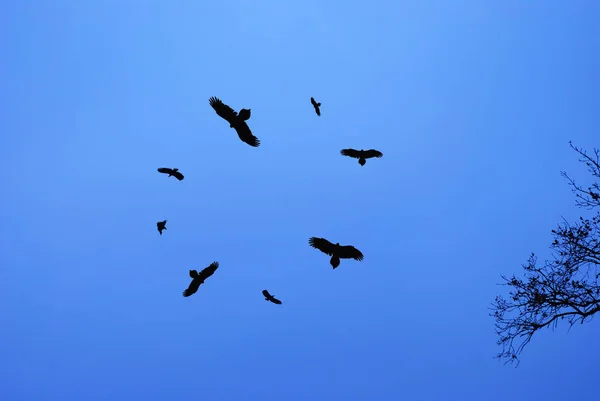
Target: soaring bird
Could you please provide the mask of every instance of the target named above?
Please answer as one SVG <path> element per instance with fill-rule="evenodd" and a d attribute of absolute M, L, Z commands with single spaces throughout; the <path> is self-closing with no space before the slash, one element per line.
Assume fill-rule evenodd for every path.
<path fill-rule="evenodd" d="M 362 261 L 364 257 L 360 251 L 351 245 L 342 246 L 338 243 L 334 244 L 323 238 L 311 237 L 308 242 L 310 246 L 330 256 L 331 256 L 330 263 L 334 269 L 339 266 L 341 258 L 346 259 L 354 259 L 358 261 Z"/>
<path fill-rule="evenodd" d="M 230 107 L 226 105 L 219 99 L 215 97 L 209 98 L 209 103 L 219 116 L 230 123 L 230 127 L 235 129 L 240 139 L 251 146 L 256 147 L 260 146 L 260 141 L 252 133 L 246 122 L 251 116 L 251 109 L 241 109 L 239 114 Z"/>
<path fill-rule="evenodd" d="M 198 273 L 196 270 L 189 270 L 189 274 L 192 279 L 191 283 L 187 289 L 183 291 L 183 296 L 188 297 L 196 293 L 199 287 L 208 277 L 212 276 L 219 266 L 219 263 L 215 261 L 205 268 Z"/>
<path fill-rule="evenodd" d="M 174 169 L 163 167 L 162 168 L 158 168 L 157 171 L 164 174 L 168 174 L 169 177 L 173 176 L 177 178 L 180 181 L 184 179 L 184 174 L 180 173 L 178 168 L 172 168 Z"/>
<path fill-rule="evenodd" d="M 275 304 L 282 304 L 282 300 L 281 302 L 278 298 L 277 300 L 273 295 L 271 295 L 266 289 L 262 291 L 262 293 L 265 297 L 265 300 L 269 301 Z"/>
<path fill-rule="evenodd" d="M 317 103 L 314 99 L 315 98 L 311 97 L 311 102 L 315 110 L 317 115 L 319 116 L 321 115 L 320 110 L 321 103 Z"/>
<path fill-rule="evenodd" d="M 157 222 L 157 228 L 161 236 L 163 230 L 166 230 L 166 226 L 167 220 L 165 220 L 163 221 Z"/>
<path fill-rule="evenodd" d="M 349 148 L 350 149 L 343 149 L 340 151 L 341 155 L 360 159 L 358 162 L 361 166 L 364 166 L 366 162 L 366 159 L 375 157 L 380 158 L 384 155 L 379 151 L 374 149 L 357 151 L 357 150 Z"/>

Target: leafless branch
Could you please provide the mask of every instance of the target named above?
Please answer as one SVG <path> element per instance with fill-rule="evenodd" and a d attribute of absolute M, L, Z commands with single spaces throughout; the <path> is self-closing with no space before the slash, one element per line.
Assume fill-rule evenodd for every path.
<path fill-rule="evenodd" d="M 568 174 L 562 170 L 561 175 L 567 179 L 572 189 L 576 196 L 576 206 L 591 209 L 600 206 L 600 184 L 596 181 L 592 182 L 590 186 L 586 189 L 578 184 L 568 176 Z M 569 143 L 570 147 L 580 155 L 579 161 L 586 164 L 589 173 L 595 178 L 600 179 L 600 149 L 594 149 L 594 156 L 587 155 L 587 152 L 575 146 L 570 141 Z"/>

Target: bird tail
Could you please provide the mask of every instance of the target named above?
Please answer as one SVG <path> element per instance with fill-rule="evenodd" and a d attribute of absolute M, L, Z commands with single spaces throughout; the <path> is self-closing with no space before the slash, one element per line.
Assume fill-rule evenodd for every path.
<path fill-rule="evenodd" d="M 193 278 L 197 278 L 198 276 L 198 272 L 195 270 L 190 270 L 189 273 L 190 277 Z"/>
<path fill-rule="evenodd" d="M 317 103 L 317 106 L 321 106 L 321 103 Z"/>
<path fill-rule="evenodd" d="M 338 256 L 334 255 L 334 257 L 333 255 L 330 261 L 331 266 L 332 264 L 333 269 L 337 268 L 340 264 L 340 258 Z"/>

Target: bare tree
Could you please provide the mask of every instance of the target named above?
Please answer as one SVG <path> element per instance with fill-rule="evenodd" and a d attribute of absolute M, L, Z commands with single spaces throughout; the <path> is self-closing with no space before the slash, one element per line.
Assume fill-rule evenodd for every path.
<path fill-rule="evenodd" d="M 492 307 L 498 341 L 503 350 L 496 357 L 507 362 L 518 362 L 518 357 L 536 332 L 546 327 L 555 328 L 560 320 L 566 320 L 569 328 L 578 322 L 582 324 L 590 320 L 596 312 L 600 312 L 600 211 L 590 219 L 581 218 L 575 223 L 570 223 L 565 220 L 552 232 L 554 239 L 551 245 L 552 259 L 538 265 L 536 256 L 532 253 L 520 278 L 514 275 L 509 278 L 502 274 L 503 284 L 510 287 L 509 297 L 497 296 Z M 570 147 L 580 155 L 579 161 L 586 164 L 595 181 L 586 189 L 579 185 L 564 172 L 560 172 L 568 181 L 576 197 L 576 205 L 590 210 L 600 206 L 600 188 L 597 180 L 600 179 L 600 150 L 594 149 L 594 156 L 590 155 L 570 142 Z"/>

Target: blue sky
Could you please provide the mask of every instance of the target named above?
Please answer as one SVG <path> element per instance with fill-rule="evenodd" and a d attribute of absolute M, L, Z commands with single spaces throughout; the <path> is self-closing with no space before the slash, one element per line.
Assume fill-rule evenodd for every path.
<path fill-rule="evenodd" d="M 490 303 L 501 292 L 500 274 L 518 273 L 532 250 L 542 258 L 549 256 L 550 232 L 561 219 L 588 213 L 577 209 L 561 170 L 582 181 L 589 177 L 567 142 L 589 149 L 599 146 L 600 3 L 593 1 L 302 1 L 40 1 L 8 1 L 1 4 L 0 49 L 4 56 L 0 68 L 0 172 L 4 189 L 0 202 L 1 237 L 0 258 L 0 399 L 13 401 L 180 400 L 352 400 L 544 400 L 591 399 L 597 392 L 590 382 L 600 354 L 599 322 L 538 333 L 527 347 L 517 369 L 499 364 Z M 252 108 L 250 127 L 262 143 L 258 149 L 245 145 L 207 103 L 215 95 L 235 109 Z M 333 271 L 325 255 L 307 246 L 311 235 L 358 247 L 365 255 L 364 262 L 345 261 Z M 201 269 L 216 259 L 221 265 L 192 298 L 182 298 L 190 269 Z M 338 153 L 344 147 L 380 149 L 385 155 L 362 166 Z M 155 172 L 159 166 L 178 167 L 187 176 L 181 183 Z M 266 303 L 260 292 L 265 288 L 283 300 L 282 307 Z M 315 116 L 309 97 L 322 101 L 322 117 Z M 166 218 L 168 230 L 160 237 L 155 223 Z"/>

